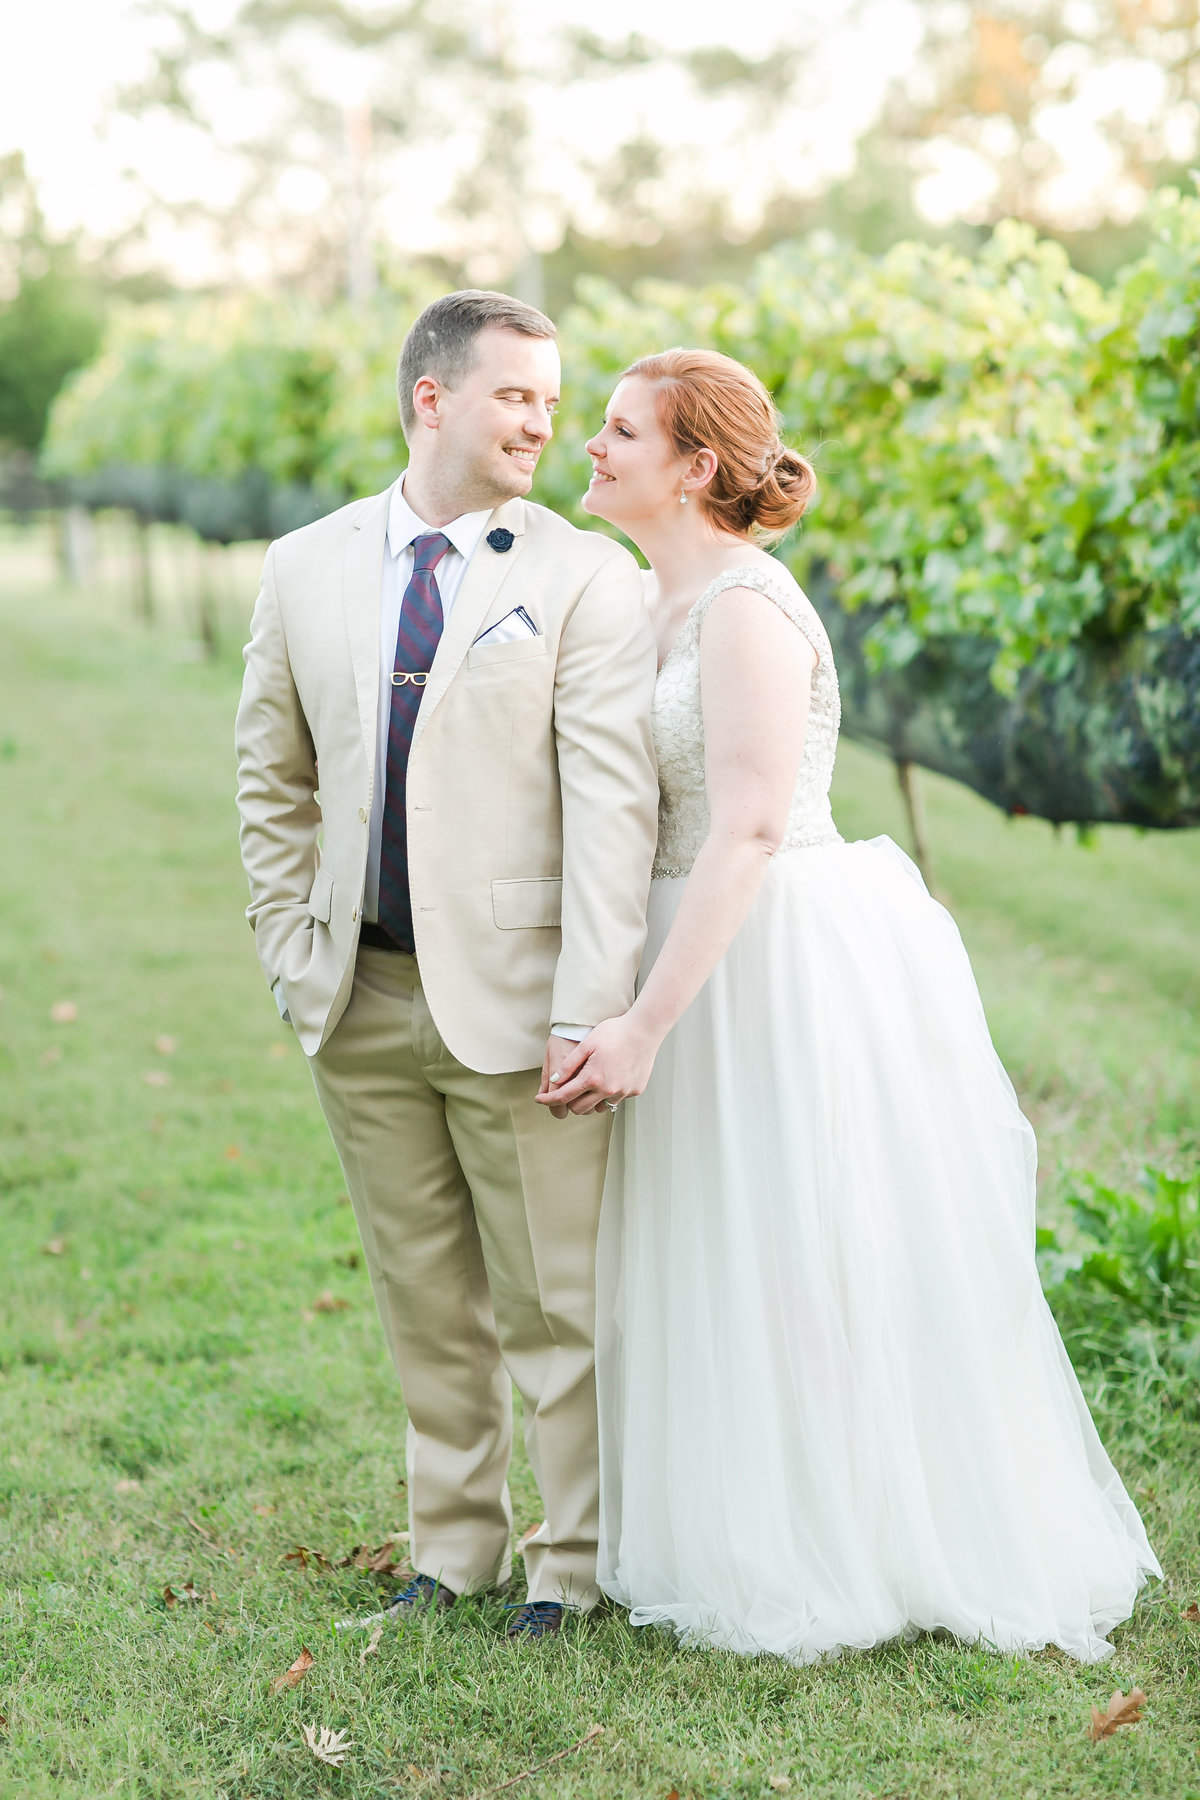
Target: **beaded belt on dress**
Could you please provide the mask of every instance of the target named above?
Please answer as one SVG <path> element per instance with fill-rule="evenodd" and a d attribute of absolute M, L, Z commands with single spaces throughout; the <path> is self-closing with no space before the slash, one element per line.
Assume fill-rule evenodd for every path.
<path fill-rule="evenodd" d="M 783 843 L 775 853 L 776 857 L 796 851 L 828 847 L 844 841 L 835 828 L 816 836 Z M 690 874 L 694 864 L 664 864 L 656 861 L 652 866 L 651 879 L 681 878 Z"/>

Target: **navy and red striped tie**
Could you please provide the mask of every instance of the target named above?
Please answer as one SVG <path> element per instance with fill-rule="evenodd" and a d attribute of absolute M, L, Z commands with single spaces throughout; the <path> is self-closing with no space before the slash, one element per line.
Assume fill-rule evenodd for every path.
<path fill-rule="evenodd" d="M 415 948 L 409 880 L 406 800 L 407 769 L 415 725 L 425 685 L 443 629 L 444 618 L 435 569 L 451 546 L 445 535 L 433 531 L 415 540 L 413 571 L 402 600 L 392 681 L 381 848 L 378 923 L 401 949 L 412 954 Z"/>

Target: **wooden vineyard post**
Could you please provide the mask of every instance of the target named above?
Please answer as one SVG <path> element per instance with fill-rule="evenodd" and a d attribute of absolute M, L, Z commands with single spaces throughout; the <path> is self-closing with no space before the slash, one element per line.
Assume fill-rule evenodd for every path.
<path fill-rule="evenodd" d="M 72 504 L 58 512 L 60 555 L 64 577 L 71 586 L 85 590 L 91 587 L 94 575 L 95 553 L 95 530 L 91 513 L 83 506 Z"/>
<path fill-rule="evenodd" d="M 199 635 L 207 657 L 212 660 L 217 656 L 219 640 L 218 627 L 218 600 L 216 587 L 214 559 L 222 556 L 222 546 L 202 541 L 200 548 L 200 581 L 198 593 L 198 623 Z"/>
<path fill-rule="evenodd" d="M 907 820 L 914 859 L 927 886 L 932 891 L 932 872 L 923 802 L 913 762 L 898 757 L 894 759 L 898 784 Z"/>
<path fill-rule="evenodd" d="M 133 516 L 139 609 L 144 624 L 152 627 L 155 617 L 155 601 L 150 531 L 148 523 L 136 512 Z"/>

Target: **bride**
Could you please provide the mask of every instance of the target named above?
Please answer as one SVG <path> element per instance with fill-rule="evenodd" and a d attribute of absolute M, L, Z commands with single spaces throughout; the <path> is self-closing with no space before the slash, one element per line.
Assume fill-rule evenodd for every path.
<path fill-rule="evenodd" d="M 669 1625 L 685 1642 L 806 1660 L 927 1629 L 1014 1653 L 1052 1643 L 1082 1661 L 1100 1661 L 1155 1562 L 1141 1522 L 1100 1442 L 1039 1285 L 1034 1262 L 1034 1137 L 993 1048 L 967 957 L 954 923 L 889 839 L 844 843 L 829 812 L 840 703 L 828 638 L 812 606 L 783 566 L 757 546 L 798 521 L 816 486 L 809 464 L 782 444 L 768 392 L 744 366 L 718 354 L 676 349 L 636 362 L 621 379 L 589 452 L 595 468 L 584 506 L 632 538 L 651 563 L 648 596 L 661 654 L 653 722 L 661 779 L 660 830 L 640 991 L 631 1010 L 594 1028 L 540 1099 L 560 1113 L 629 1102 L 618 1114 L 601 1227 L 597 1337 L 603 1482 L 600 1582 L 638 1624 Z"/>

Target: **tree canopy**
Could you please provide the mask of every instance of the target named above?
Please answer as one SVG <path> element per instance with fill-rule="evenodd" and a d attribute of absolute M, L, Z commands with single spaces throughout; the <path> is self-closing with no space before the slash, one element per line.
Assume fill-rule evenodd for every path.
<path fill-rule="evenodd" d="M 0 450 L 36 452 L 42 441 L 50 406 L 66 376 L 93 357 L 102 331 L 101 303 L 94 284 L 81 267 L 73 245 L 50 237 L 19 152 L 0 159 L 0 217 L 4 227 L 0 245 Z"/>

